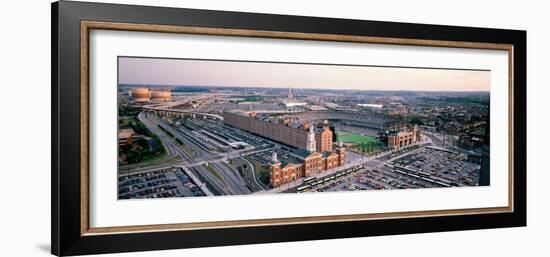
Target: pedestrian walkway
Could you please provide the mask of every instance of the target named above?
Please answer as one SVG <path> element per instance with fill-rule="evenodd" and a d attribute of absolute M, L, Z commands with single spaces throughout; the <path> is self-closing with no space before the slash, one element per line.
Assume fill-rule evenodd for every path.
<path fill-rule="evenodd" d="M 207 188 L 205 183 L 201 181 L 185 166 L 179 166 L 186 174 L 186 175 L 190 177 L 193 182 L 201 189 L 206 196 L 213 196 L 214 194 Z"/>

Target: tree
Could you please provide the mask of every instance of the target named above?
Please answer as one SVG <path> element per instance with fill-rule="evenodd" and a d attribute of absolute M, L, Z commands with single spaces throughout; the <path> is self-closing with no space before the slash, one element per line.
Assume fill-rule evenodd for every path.
<path fill-rule="evenodd" d="M 424 122 L 420 119 L 416 117 L 415 117 L 411 119 L 410 123 L 413 124 L 420 125 L 424 125 Z"/>
<path fill-rule="evenodd" d="M 360 149 L 362 153 L 365 153 L 366 151 L 366 147 L 367 147 L 365 143 L 363 142 L 359 144 Z"/>

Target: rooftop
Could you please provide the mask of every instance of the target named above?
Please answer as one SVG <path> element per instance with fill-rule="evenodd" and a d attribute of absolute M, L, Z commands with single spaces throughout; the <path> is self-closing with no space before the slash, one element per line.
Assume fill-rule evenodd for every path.
<path fill-rule="evenodd" d="M 120 129 L 118 132 L 118 138 L 121 139 L 126 139 L 131 137 L 136 134 L 132 128 L 126 128 L 124 129 Z"/>

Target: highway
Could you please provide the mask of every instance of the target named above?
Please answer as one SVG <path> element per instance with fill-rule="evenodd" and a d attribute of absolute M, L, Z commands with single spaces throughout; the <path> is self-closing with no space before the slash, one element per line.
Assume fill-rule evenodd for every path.
<path fill-rule="evenodd" d="M 190 97 L 183 100 L 176 101 L 159 105 L 158 104 L 152 105 L 142 106 L 146 110 L 175 113 L 188 114 L 193 114 L 205 116 L 220 120 L 224 118 L 219 115 L 208 113 L 204 113 L 186 110 L 178 109 L 172 109 L 179 105 L 183 105 L 193 101 L 199 101 L 203 100 L 212 99 L 220 95 L 218 94 L 206 94 L 196 97 Z"/>
<path fill-rule="evenodd" d="M 181 148 L 175 140 L 175 139 L 170 136 L 159 128 L 160 119 L 150 112 L 144 111 L 139 114 L 138 118 L 150 131 L 158 136 L 166 150 L 167 154 L 166 158 L 163 160 L 169 160 L 176 156 L 182 157 L 179 161 L 175 162 L 161 163 L 163 164 L 145 166 L 145 167 L 134 168 L 130 171 L 121 171 L 119 176 L 142 173 L 175 166 L 186 166 L 191 162 L 193 162 L 193 158 Z M 232 192 L 227 190 L 223 182 L 214 177 L 209 176 L 208 171 L 202 167 L 196 167 L 192 169 L 198 173 L 205 174 L 209 179 L 209 186 L 213 187 L 214 191 L 219 192 L 219 194 L 227 194 Z"/>
<path fill-rule="evenodd" d="M 194 101 L 200 101 L 212 99 L 216 94 L 197 97 L 191 97 L 178 101 L 162 104 L 144 106 L 142 112 L 138 115 L 138 119 L 153 133 L 159 137 L 166 151 L 166 156 L 152 165 L 124 168 L 119 175 L 135 174 L 175 166 L 184 166 L 193 174 L 207 185 L 211 192 L 217 195 L 235 195 L 250 194 L 254 191 L 265 190 L 263 184 L 258 181 L 254 165 L 243 157 L 250 154 L 268 150 L 251 148 L 219 153 L 212 150 L 224 147 L 211 142 L 208 138 L 215 136 L 202 129 L 196 129 L 184 126 L 174 126 L 156 114 L 177 116 L 181 114 L 189 114 L 202 115 L 219 120 L 224 118 L 214 114 L 203 113 L 187 109 L 176 109 L 175 107 L 188 104 Z M 228 164 L 229 160 L 236 160 L 241 163 L 246 163 L 248 168 L 244 170 L 248 186 L 243 177 L 232 167 Z"/>
<path fill-rule="evenodd" d="M 173 128 L 167 123 L 155 115 L 151 112 L 147 112 L 148 119 L 158 128 L 159 124 L 181 141 L 195 153 L 193 156 L 186 153 L 181 147 L 177 146 L 177 142 L 163 131 L 160 129 L 157 130 L 170 139 L 185 161 L 185 163 L 180 164 L 184 166 L 198 162 L 205 162 L 219 158 L 219 157 L 210 155 L 204 147 L 191 142 L 193 140 L 185 134 Z M 226 182 L 216 176 L 209 171 L 202 165 L 198 165 L 191 168 L 191 171 L 200 177 L 204 179 L 209 186 L 213 187 L 213 191 L 217 192 L 220 194 L 234 194 L 233 190 L 228 186 Z"/>
<path fill-rule="evenodd" d="M 222 195 L 243 194 L 250 194 L 251 191 L 238 173 L 227 164 L 227 158 L 221 155 L 212 152 L 200 142 L 191 136 L 190 132 L 182 128 L 175 128 L 162 119 L 158 118 L 153 112 L 145 111 L 138 114 L 138 119 L 150 130 L 158 136 L 166 150 L 167 155 L 163 160 L 170 160 L 177 156 L 181 156 L 181 160 L 176 162 L 166 163 L 133 169 L 129 172 L 120 173 L 120 175 L 134 174 L 147 171 L 174 166 L 186 166 L 196 175 L 201 178 L 213 189 L 212 191 L 217 192 Z M 159 124 L 178 139 L 185 145 L 195 153 L 191 154 L 183 149 L 175 139 L 159 128 Z M 204 166 L 208 163 L 217 175 Z"/>

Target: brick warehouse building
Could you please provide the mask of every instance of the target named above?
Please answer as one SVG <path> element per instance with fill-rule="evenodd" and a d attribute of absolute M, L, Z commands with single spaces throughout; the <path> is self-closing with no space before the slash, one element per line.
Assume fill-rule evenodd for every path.
<path fill-rule="evenodd" d="M 309 124 L 306 124 L 302 127 L 292 127 L 287 124 L 268 121 L 256 118 L 256 113 L 245 113 L 223 112 L 224 123 L 233 127 L 241 129 L 251 133 L 259 135 L 281 143 L 301 149 L 308 149 L 308 144 Z M 324 126 L 323 128 L 314 128 L 316 151 L 320 152 L 327 151 L 332 151 L 332 132 L 328 126 Z"/>

